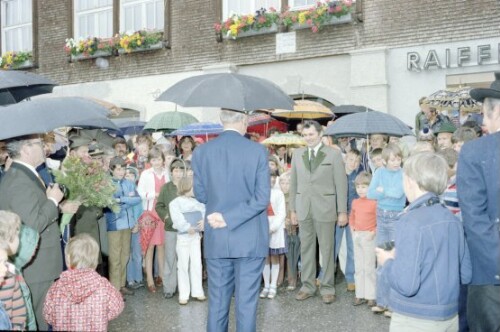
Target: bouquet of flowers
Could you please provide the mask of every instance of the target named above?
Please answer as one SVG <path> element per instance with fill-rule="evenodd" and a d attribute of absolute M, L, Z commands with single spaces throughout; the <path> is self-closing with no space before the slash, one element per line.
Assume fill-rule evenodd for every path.
<path fill-rule="evenodd" d="M 78 157 L 70 156 L 63 161 L 62 170 L 57 170 L 53 171 L 57 183 L 66 187 L 69 193 L 67 199 L 78 201 L 83 205 L 87 207 L 91 206 L 95 207 L 108 208 L 115 212 L 119 212 L 119 206 L 113 196 L 116 190 L 116 187 L 112 180 L 111 176 L 104 170 L 100 164 L 94 161 L 86 162 Z M 72 216 L 71 214 L 68 215 L 64 214 L 61 223 L 61 231 L 68 224 Z"/>

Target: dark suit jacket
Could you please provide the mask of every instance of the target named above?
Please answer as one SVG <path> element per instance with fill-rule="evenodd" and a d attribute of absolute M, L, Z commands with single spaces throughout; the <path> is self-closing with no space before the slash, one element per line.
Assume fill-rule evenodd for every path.
<path fill-rule="evenodd" d="M 313 219 L 319 222 L 336 222 L 338 212 L 343 212 L 347 213 L 347 177 L 341 153 L 335 149 L 322 145 L 315 158 L 311 169 L 309 161 L 309 152 L 307 147 L 305 147 L 295 150 L 292 159 L 292 163 L 290 187 L 290 210 L 296 212 L 299 221 L 305 220 L 310 212 Z"/>
<path fill-rule="evenodd" d="M 464 225 L 464 229 L 471 257 L 473 272 L 471 284 L 476 285 L 500 284 L 500 159 L 500 131 L 469 142 L 465 144 L 460 151 L 457 170 L 457 192 Z"/>
<path fill-rule="evenodd" d="M 32 261 L 27 265 L 23 271 L 24 278 L 29 285 L 36 282 L 49 281 L 56 279 L 62 271 L 62 254 L 60 244 L 60 233 L 57 222 L 58 218 L 58 209 L 52 201 L 46 198 L 46 190 L 36 175 L 23 165 L 14 162 L 11 167 L 6 173 L 0 184 L 0 209 L 5 210 L 9 210 L 18 214 L 24 224 L 38 231 L 40 235 L 40 239 L 38 249 Z"/>
<path fill-rule="evenodd" d="M 267 152 L 263 146 L 247 139 L 235 131 L 225 131 L 217 138 L 198 147 L 194 151 L 192 159 L 192 166 L 194 173 L 194 192 L 198 201 L 206 204 L 206 215 L 216 212 L 221 212 L 227 224 L 226 228 L 214 229 L 205 223 L 204 253 L 206 258 L 231 258 L 254 257 L 267 257 L 269 249 L 269 230 L 267 214 L 267 209 L 270 199 L 270 182 Z"/>

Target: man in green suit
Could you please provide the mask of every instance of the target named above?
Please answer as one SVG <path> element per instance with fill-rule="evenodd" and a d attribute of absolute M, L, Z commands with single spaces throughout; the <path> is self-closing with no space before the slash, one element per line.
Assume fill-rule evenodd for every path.
<path fill-rule="evenodd" d="M 333 256 L 335 221 L 347 222 L 347 179 L 344 165 L 340 151 L 324 145 L 321 142 L 322 126 L 316 121 L 305 121 L 302 134 L 308 146 L 295 150 L 292 161 L 290 192 L 290 207 L 292 224 L 299 224 L 300 233 L 302 271 L 301 276 L 302 286 L 296 297 L 297 300 L 304 300 L 315 295 L 316 291 L 315 279 L 316 275 L 316 237 L 318 240 L 323 272 L 320 291 L 324 303 L 329 304 L 335 301 L 334 275 L 335 267 Z"/>
<path fill-rule="evenodd" d="M 39 136 L 25 136 L 7 141 L 7 149 L 13 160 L 12 165 L 3 178 L 0 184 L 0 209 L 15 212 L 20 216 L 23 224 L 37 231 L 40 236 L 38 248 L 31 261 L 23 270 L 24 277 L 31 291 L 32 300 L 39 330 L 47 330 L 48 327 L 44 320 L 42 311 L 46 293 L 53 282 L 62 273 L 62 254 L 60 246 L 60 233 L 57 223 L 59 213 L 58 206 L 63 197 L 63 193 L 56 184 L 47 189 L 35 169 L 45 160 L 42 141 Z"/>

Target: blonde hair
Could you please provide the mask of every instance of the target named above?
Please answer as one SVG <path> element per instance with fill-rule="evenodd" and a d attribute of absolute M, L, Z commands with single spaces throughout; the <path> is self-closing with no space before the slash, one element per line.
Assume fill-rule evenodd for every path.
<path fill-rule="evenodd" d="M 412 148 L 410 152 L 410 156 L 422 152 L 435 152 L 435 150 L 434 146 L 431 142 L 427 141 L 417 141 Z"/>
<path fill-rule="evenodd" d="M 370 183 L 372 179 L 372 175 L 368 172 L 360 172 L 356 177 L 354 182 L 356 186 L 359 185 L 370 185 Z"/>
<path fill-rule="evenodd" d="M 178 184 L 177 187 L 177 191 L 179 196 L 182 196 L 190 192 L 193 187 L 193 182 L 192 178 L 188 176 L 185 176 L 180 179 Z"/>
<path fill-rule="evenodd" d="M 399 157 L 402 158 L 402 151 L 400 147 L 397 144 L 391 143 L 385 146 L 382 151 L 382 158 L 387 162 L 390 157 L 391 154 L 395 156 L 395 157 Z"/>
<path fill-rule="evenodd" d="M 9 249 L 9 244 L 13 242 L 19 235 L 21 225 L 21 221 L 20 217 L 16 214 L 12 212 L 8 211 L 0 210 L 0 248 L 5 249 Z"/>
<path fill-rule="evenodd" d="M 415 181 L 421 190 L 434 193 L 438 195 L 442 194 L 447 187 L 448 177 L 448 165 L 445 159 L 441 156 L 432 152 L 420 152 L 408 158 L 404 165 L 403 170 L 404 174 Z"/>
<path fill-rule="evenodd" d="M 65 249 L 66 262 L 68 266 L 73 269 L 79 269 L 90 268 L 95 269 L 98 264 L 99 248 L 98 244 L 95 239 L 88 234 L 82 233 L 70 239 Z"/>
<path fill-rule="evenodd" d="M 164 163 L 165 161 L 165 157 L 162 151 L 158 146 L 154 146 L 149 152 L 148 157 L 148 161 L 150 161 L 155 158 L 161 158 Z"/>

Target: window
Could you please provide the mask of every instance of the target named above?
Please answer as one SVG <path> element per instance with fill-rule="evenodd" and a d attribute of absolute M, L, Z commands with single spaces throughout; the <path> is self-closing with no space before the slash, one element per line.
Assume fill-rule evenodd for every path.
<path fill-rule="evenodd" d="M 290 8 L 293 9 L 301 9 L 313 6 L 319 1 L 316 0 L 288 0 Z"/>
<path fill-rule="evenodd" d="M 81 38 L 96 37 L 103 38 L 109 38 L 113 36 L 113 0 L 74 0 L 74 38 Z"/>
<path fill-rule="evenodd" d="M 268 9 L 274 7 L 278 12 L 280 9 L 281 0 L 223 0 L 223 19 L 225 20 L 233 14 L 254 14 L 258 10 L 262 8 Z"/>
<path fill-rule="evenodd" d="M 31 51 L 33 47 L 32 31 L 32 0 L 1 0 L 1 21 L 2 53 L 10 51 Z"/>
<path fill-rule="evenodd" d="M 120 32 L 134 32 L 142 29 L 155 30 L 164 30 L 164 0 L 121 0 L 120 21 Z"/>

